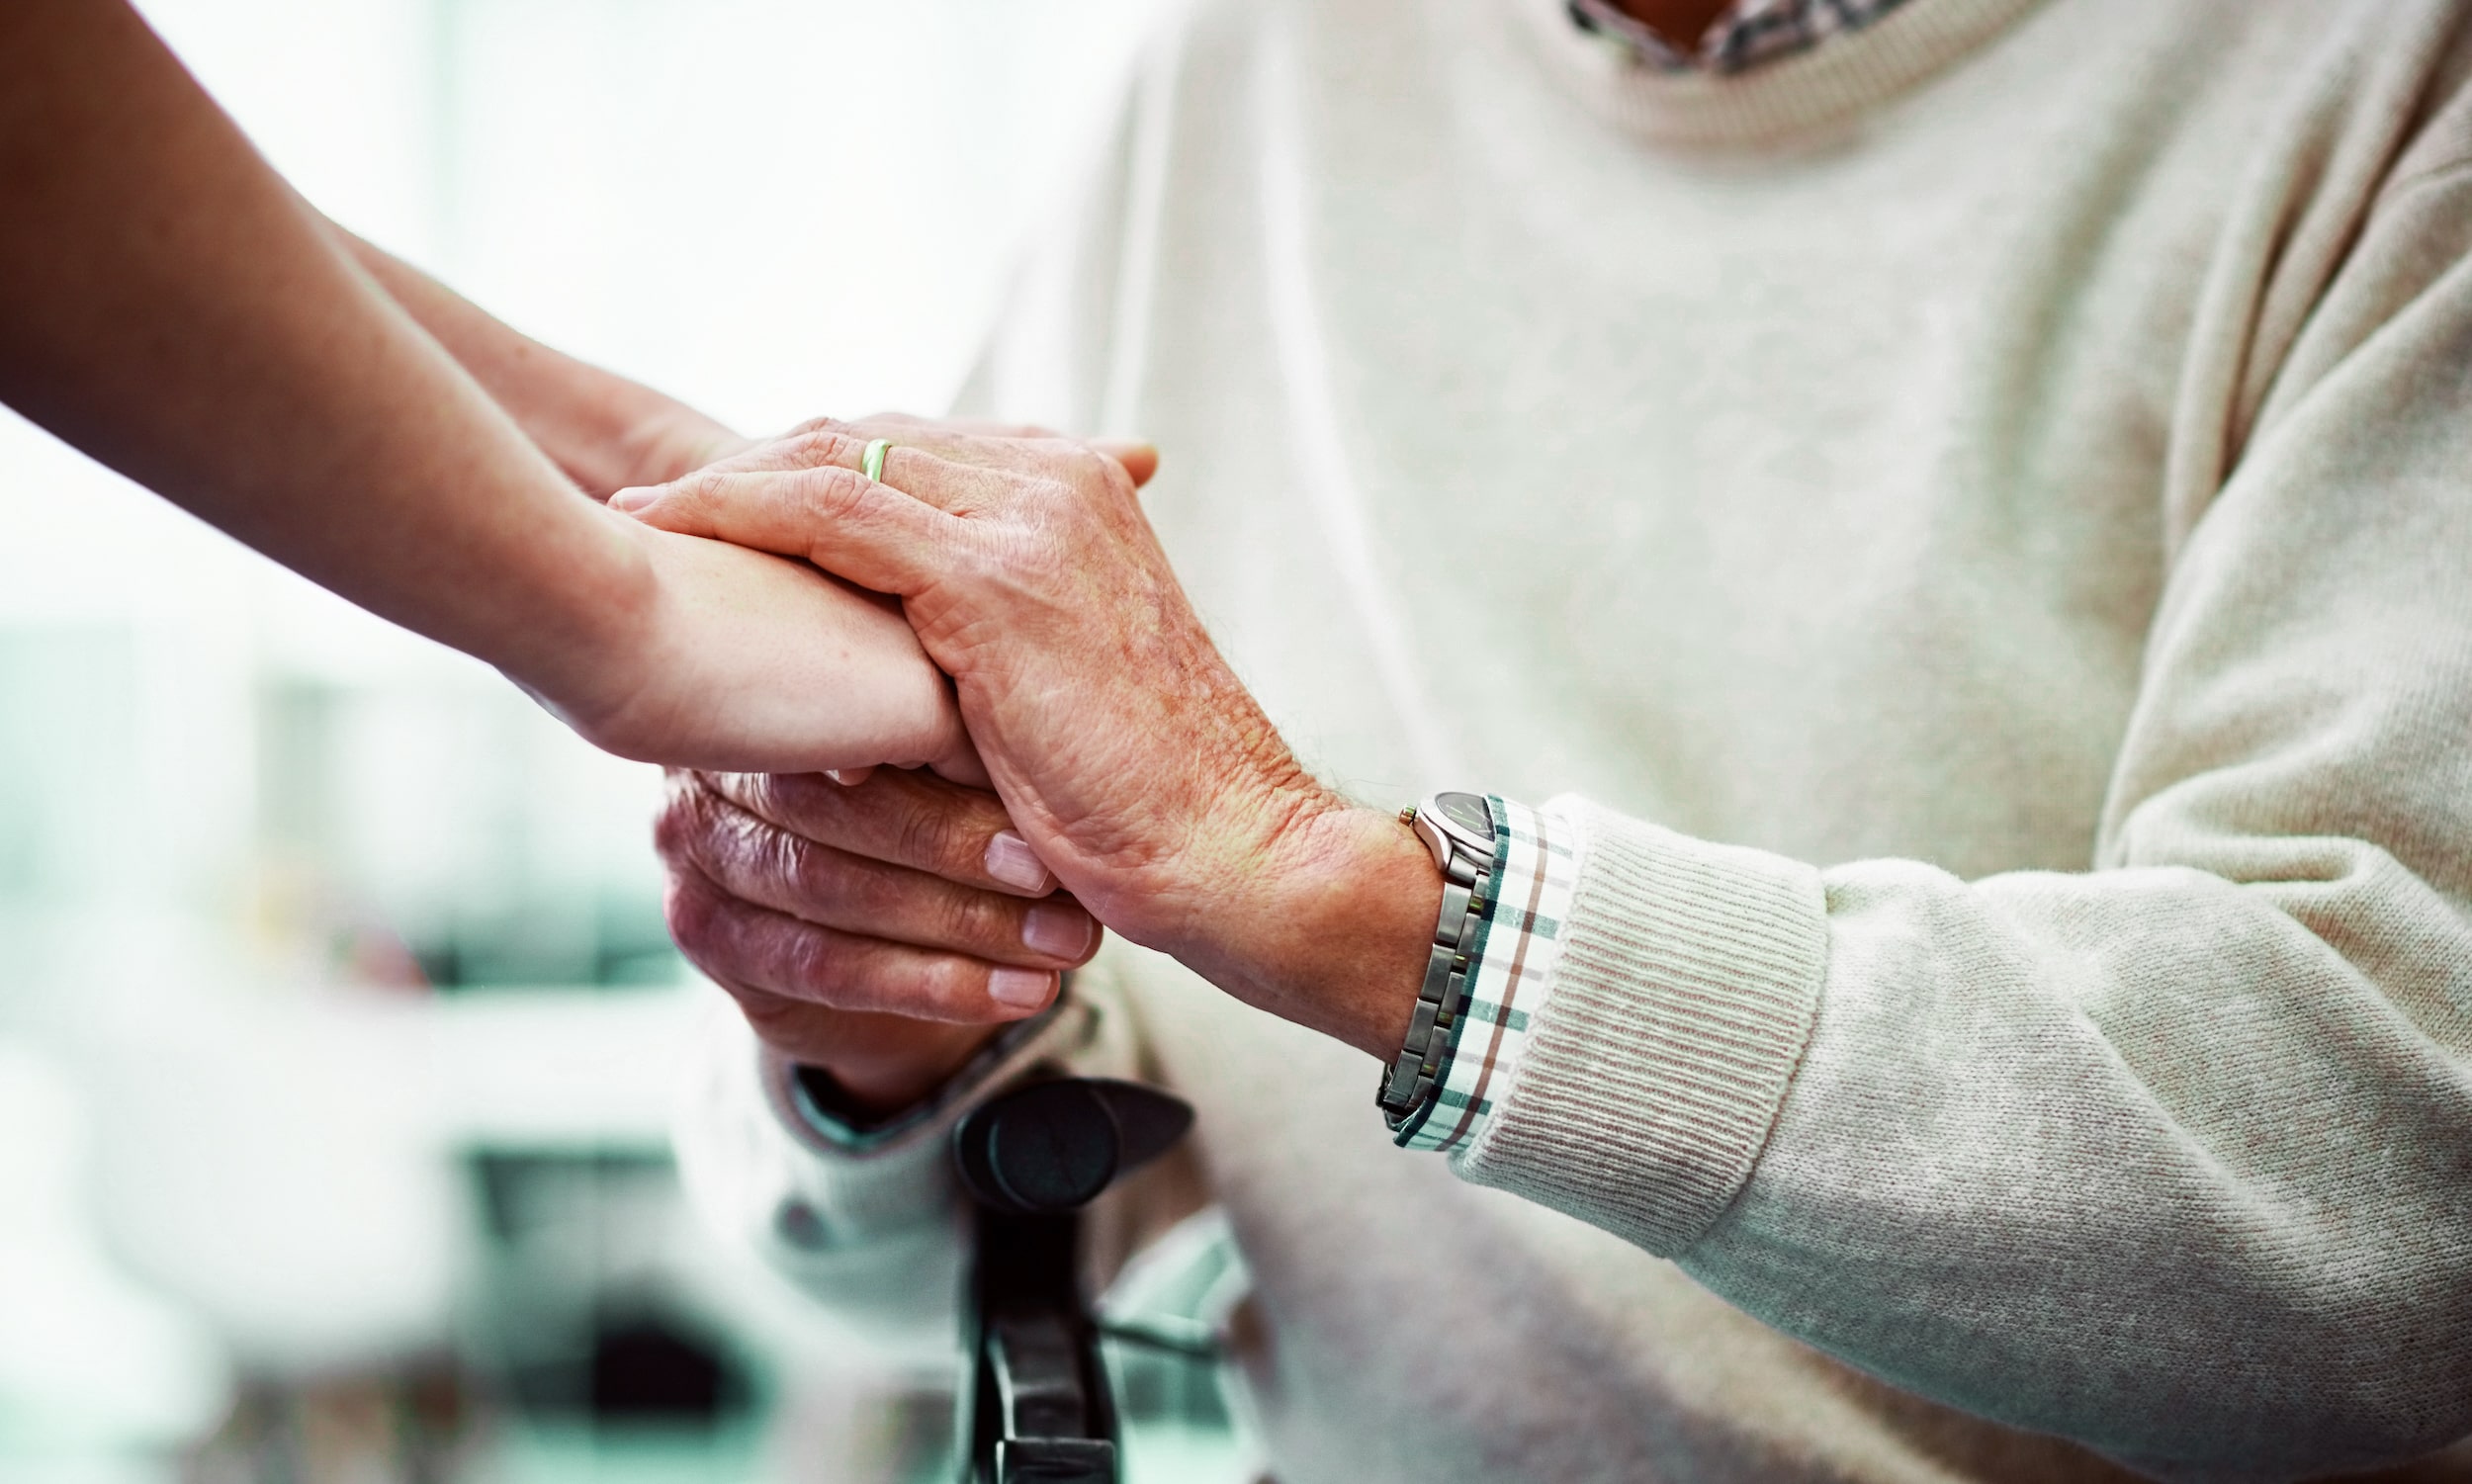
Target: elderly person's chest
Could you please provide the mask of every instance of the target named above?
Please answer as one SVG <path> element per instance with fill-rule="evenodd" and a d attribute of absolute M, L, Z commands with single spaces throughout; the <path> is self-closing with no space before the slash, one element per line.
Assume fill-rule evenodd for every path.
<path fill-rule="evenodd" d="M 2231 187 L 2202 166 L 2208 149 L 2163 141 L 2139 172 L 2041 129 L 2030 106 L 2001 139 L 1847 139 L 1795 160 L 1680 162 L 1547 116 L 1554 102 L 1502 86 L 1292 98 L 1283 124 L 1231 145 L 1215 212 L 1166 220 L 1139 420 L 1171 453 L 1156 518 L 1214 630 L 1311 761 L 1368 794 L 1469 783 L 1539 797 L 1572 787 L 1694 831 L 1822 859 L 1910 853 L 1970 872 L 2014 866 L 2082 867 L 2166 564 L 2160 508 L 2191 310 Z"/>

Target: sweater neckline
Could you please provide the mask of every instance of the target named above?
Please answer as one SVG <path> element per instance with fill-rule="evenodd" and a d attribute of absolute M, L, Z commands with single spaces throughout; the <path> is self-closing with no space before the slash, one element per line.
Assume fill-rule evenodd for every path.
<path fill-rule="evenodd" d="M 2004 32 L 2044 0 L 1910 0 L 1862 30 L 1834 35 L 1812 48 L 1740 73 L 1671 72 L 1646 64 L 1617 41 L 1591 35 L 1571 22 L 1565 0 L 1508 0 L 1523 15 L 1550 69 L 1596 111 L 1627 131 L 1652 142 L 1671 145 L 1717 147 L 1770 144 L 1850 118 L 1888 101 Z"/>

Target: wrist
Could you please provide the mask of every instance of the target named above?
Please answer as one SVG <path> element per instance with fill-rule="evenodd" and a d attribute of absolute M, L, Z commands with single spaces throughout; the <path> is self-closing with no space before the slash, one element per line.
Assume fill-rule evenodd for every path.
<path fill-rule="evenodd" d="M 1396 1054 L 1413 1012 L 1442 899 L 1442 879 L 1424 845 L 1390 813 L 1346 803 L 1326 794 L 1321 801 L 1302 802 L 1253 869 L 1237 872 L 1197 917 L 1194 939 L 1175 956 L 1238 998 L 1385 1060 Z"/>
<path fill-rule="evenodd" d="M 927 1101 L 980 1053 L 1004 1026 L 926 1022 L 861 1012 L 850 1015 L 830 1047 L 800 1057 L 803 1064 L 821 1074 L 835 1092 L 828 1110 L 851 1116 L 854 1121 L 891 1118 Z"/>
<path fill-rule="evenodd" d="M 656 679 L 664 594 L 641 526 L 575 500 L 576 512 L 592 530 L 589 559 L 574 564 L 558 586 L 545 593 L 555 607 L 550 622 L 528 628 L 523 654 L 484 655 L 542 706 L 590 741 L 602 738 L 617 719 L 628 712 Z"/>
<path fill-rule="evenodd" d="M 754 446 L 755 442 L 682 403 L 656 394 L 657 405 L 635 417 L 614 441 L 613 481 L 591 492 L 603 497 L 619 488 L 664 483 Z"/>

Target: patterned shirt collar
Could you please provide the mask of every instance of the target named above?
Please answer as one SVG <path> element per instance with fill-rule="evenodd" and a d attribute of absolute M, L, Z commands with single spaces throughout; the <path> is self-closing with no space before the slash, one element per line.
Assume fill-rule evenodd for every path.
<path fill-rule="evenodd" d="M 1607 0 L 1564 0 L 1572 20 L 1580 28 L 1622 44 L 1643 64 L 1662 71 L 1733 74 L 1813 46 L 1833 35 L 1863 29 L 1898 7 L 1904 0 L 1735 0 L 1715 22 L 1694 51 L 1685 52 Z"/>

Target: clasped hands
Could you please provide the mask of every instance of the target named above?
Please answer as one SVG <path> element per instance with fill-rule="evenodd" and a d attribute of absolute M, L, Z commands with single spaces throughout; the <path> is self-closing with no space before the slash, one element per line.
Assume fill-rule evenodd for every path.
<path fill-rule="evenodd" d="M 669 925 L 687 956 L 735 997 L 761 1037 L 793 1058 L 827 1068 L 857 1100 L 895 1108 L 933 1089 L 999 1026 L 1047 1005 L 1061 971 L 1088 960 L 1104 927 L 1171 955 L 1245 1002 L 1384 1057 L 1403 1034 L 1441 889 L 1422 847 L 1386 814 L 1350 805 L 1303 769 L 1205 634 L 1141 510 L 1137 488 L 1157 462 L 1149 449 L 885 418 L 854 424 L 819 422 L 664 484 L 619 491 L 610 504 L 652 527 L 792 557 L 894 599 L 950 691 L 992 793 L 954 781 L 966 768 L 793 774 L 675 772 L 656 839 L 670 874 Z M 867 443 L 892 438 L 879 482 L 859 472 Z"/>

